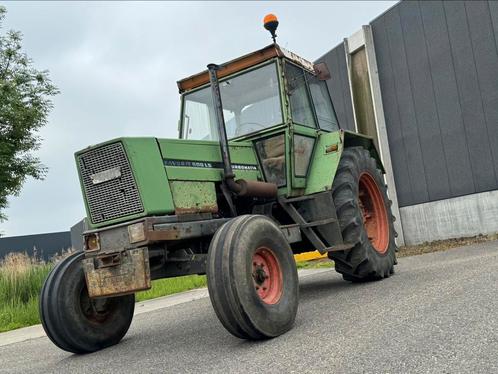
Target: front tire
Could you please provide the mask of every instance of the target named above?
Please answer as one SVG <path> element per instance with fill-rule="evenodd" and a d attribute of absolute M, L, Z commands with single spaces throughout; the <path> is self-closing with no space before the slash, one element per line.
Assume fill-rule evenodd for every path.
<path fill-rule="evenodd" d="M 378 167 L 375 159 L 370 155 L 369 151 L 361 147 L 353 147 L 344 149 L 333 184 L 332 193 L 344 241 L 355 245 L 352 249 L 340 252 L 329 252 L 329 257 L 335 261 L 336 271 L 342 274 L 345 280 L 356 282 L 378 280 L 388 277 L 393 274 L 396 261 L 395 253 L 397 249 L 395 242 L 395 232 L 393 226 L 393 217 L 382 174 Z"/>
<path fill-rule="evenodd" d="M 89 298 L 83 270 L 81 264 L 84 254 L 80 252 L 71 255 L 55 266 L 44 283 L 40 297 L 40 316 L 44 330 L 53 343 L 63 350 L 74 353 L 90 353 L 117 344 L 124 336 L 128 330 L 133 317 L 135 301 L 134 295 L 129 295 L 109 298 L 93 299 Z"/>
<path fill-rule="evenodd" d="M 243 215 L 235 218 L 223 225 L 214 235 L 209 250 L 207 266 L 207 280 L 210 298 L 214 309 L 221 323 L 233 335 L 242 339 L 265 339 L 279 336 L 292 328 L 298 308 L 298 279 L 296 265 L 289 245 L 278 227 L 268 217 L 257 215 Z"/>

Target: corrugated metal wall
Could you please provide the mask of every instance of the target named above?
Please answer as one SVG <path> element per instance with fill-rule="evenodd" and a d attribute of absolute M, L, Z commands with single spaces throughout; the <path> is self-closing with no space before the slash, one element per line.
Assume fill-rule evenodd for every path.
<path fill-rule="evenodd" d="M 32 257 L 35 253 L 34 249 L 36 248 L 36 255 L 44 260 L 48 260 L 55 255 L 70 248 L 71 246 L 71 236 L 70 232 L 57 232 L 55 233 L 40 234 L 21 236 L 0 238 L 0 259 L 4 257 L 7 254 L 13 252 L 26 252 Z"/>
<path fill-rule="evenodd" d="M 403 1 L 373 21 L 372 26 L 387 129 L 398 196 L 400 206 L 410 205 L 498 189 L 498 4 L 491 1 Z"/>
<path fill-rule="evenodd" d="M 315 61 L 318 62 L 325 62 L 330 70 L 332 77 L 327 82 L 328 87 L 334 104 L 334 106 L 341 128 L 348 130 L 355 131 L 354 119 L 352 110 L 351 93 L 348 78 L 348 73 L 345 56 L 344 44 L 342 43 L 320 58 Z"/>

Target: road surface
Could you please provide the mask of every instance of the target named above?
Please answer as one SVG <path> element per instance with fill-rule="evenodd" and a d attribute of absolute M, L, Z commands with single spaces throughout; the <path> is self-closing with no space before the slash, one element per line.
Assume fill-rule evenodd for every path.
<path fill-rule="evenodd" d="M 345 282 L 332 270 L 309 276 L 301 280 L 299 312 L 294 329 L 279 338 L 262 342 L 243 341 L 229 335 L 218 322 L 207 298 L 197 300 L 137 315 L 128 334 L 120 345 L 92 354 L 81 356 L 68 354 L 53 346 L 46 337 L 0 347 L 0 373 L 146 373 L 184 372 L 251 373 L 273 372 L 370 373 L 498 373 L 498 242 L 489 242 L 452 250 L 400 259 L 394 276 L 384 281 L 365 284 L 353 284 Z"/>

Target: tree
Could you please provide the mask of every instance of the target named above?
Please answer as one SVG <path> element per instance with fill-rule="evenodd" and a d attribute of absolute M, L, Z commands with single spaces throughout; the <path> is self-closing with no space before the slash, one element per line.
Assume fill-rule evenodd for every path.
<path fill-rule="evenodd" d="M 51 83 L 47 70 L 39 71 L 33 67 L 33 62 L 22 50 L 22 34 L 17 31 L 2 32 L 2 26 L 6 13 L 6 9 L 0 5 L 0 221 L 5 220 L 6 216 L 2 211 L 8 206 L 7 198 L 11 195 L 18 195 L 25 181 L 29 177 L 42 180 L 48 171 L 32 153 L 39 148 L 41 139 L 36 132 L 47 123 L 47 117 L 53 106 L 51 97 L 57 94 L 59 90 Z"/>

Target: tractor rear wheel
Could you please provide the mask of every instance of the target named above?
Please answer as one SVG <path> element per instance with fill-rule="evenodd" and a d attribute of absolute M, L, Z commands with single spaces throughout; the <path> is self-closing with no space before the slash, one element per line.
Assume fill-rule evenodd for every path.
<path fill-rule="evenodd" d="M 210 245 L 207 263 L 207 280 L 210 298 L 214 309 L 223 326 L 233 335 L 242 339 L 265 339 L 275 337 L 284 333 L 291 329 L 294 323 L 298 305 L 298 279 L 296 265 L 289 245 L 279 228 L 268 217 L 257 215 L 243 215 L 235 218 L 223 225 L 215 234 Z"/>
<path fill-rule="evenodd" d="M 376 160 L 370 155 L 369 151 L 361 147 L 345 148 L 342 155 L 332 187 L 333 198 L 344 241 L 355 245 L 352 249 L 339 252 L 329 252 L 329 257 L 335 261 L 336 271 L 342 274 L 345 280 L 356 282 L 378 280 L 388 277 L 394 272 L 396 245 L 393 224 L 394 218 L 390 209 L 390 203 L 381 171 L 377 166 Z"/>
<path fill-rule="evenodd" d="M 135 301 L 134 295 L 130 295 L 108 298 L 93 299 L 89 298 L 81 262 L 84 254 L 80 252 L 71 255 L 56 265 L 47 278 L 43 286 L 40 297 L 40 316 L 44 330 L 55 345 L 66 351 L 74 353 L 90 353 L 118 343 L 124 336 L 128 330 L 133 317 Z"/>

